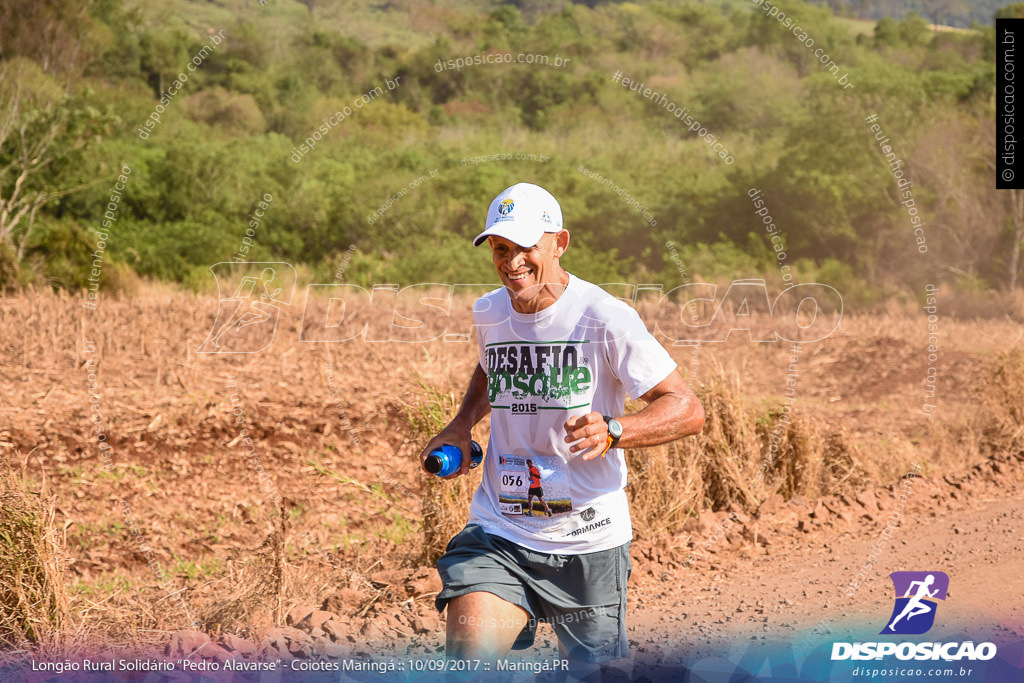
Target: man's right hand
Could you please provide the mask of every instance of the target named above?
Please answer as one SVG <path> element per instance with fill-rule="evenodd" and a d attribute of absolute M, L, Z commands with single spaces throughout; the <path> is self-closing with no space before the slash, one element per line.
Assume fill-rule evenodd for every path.
<path fill-rule="evenodd" d="M 471 468 L 471 453 L 470 446 L 472 438 L 471 431 L 467 428 L 459 426 L 453 421 L 438 434 L 430 440 L 420 455 L 421 468 L 426 458 L 431 452 L 440 448 L 444 445 L 452 445 L 458 448 L 462 454 L 461 469 L 443 479 L 454 479 L 468 472 Z"/>
<path fill-rule="evenodd" d="M 456 446 L 463 455 L 460 470 L 444 478 L 453 479 L 469 471 L 471 463 L 471 453 L 470 448 L 472 427 L 490 412 L 490 405 L 488 400 L 487 377 L 482 367 L 478 364 L 470 381 L 467 391 L 457 415 L 440 433 L 430 440 L 420 455 L 421 467 L 428 454 L 446 444 Z"/>

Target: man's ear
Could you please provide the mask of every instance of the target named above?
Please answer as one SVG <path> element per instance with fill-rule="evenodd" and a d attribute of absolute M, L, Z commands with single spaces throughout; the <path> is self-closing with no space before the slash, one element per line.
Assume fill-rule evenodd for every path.
<path fill-rule="evenodd" d="M 566 230 L 562 230 L 555 234 L 554 243 L 555 241 L 555 252 L 554 254 L 556 258 L 560 257 L 567 250 L 570 240 L 570 233 Z"/>

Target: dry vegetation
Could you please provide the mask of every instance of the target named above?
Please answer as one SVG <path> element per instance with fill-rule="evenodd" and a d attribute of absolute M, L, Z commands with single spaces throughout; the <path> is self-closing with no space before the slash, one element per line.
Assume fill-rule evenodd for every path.
<path fill-rule="evenodd" d="M 167 596 L 178 590 L 211 631 L 257 636 L 296 604 L 319 604 L 330 597 L 354 616 L 371 619 L 386 602 L 413 618 L 432 613 L 432 591 L 404 591 L 402 583 L 420 575 L 461 524 L 479 473 L 452 485 L 420 474 L 414 455 L 451 414 L 477 359 L 471 343 L 300 343 L 301 298 L 283 313 L 273 345 L 259 354 L 195 354 L 212 325 L 217 301 L 155 288 L 129 300 L 105 299 L 94 312 L 66 295 L 37 295 L 0 301 L 3 393 L 10 398 L 0 409 L 0 452 L 9 465 L 24 458 L 25 474 L 4 478 L 0 570 L 16 595 L 4 596 L 0 635 L 9 646 L 74 632 L 77 645 L 118 642 L 143 649 L 156 646 L 188 620 Z M 753 343 L 735 334 L 725 343 L 669 347 L 707 408 L 705 433 L 694 439 L 628 454 L 633 515 L 639 539 L 671 547 L 687 547 L 683 524 L 704 510 L 753 511 L 770 495 L 817 497 L 895 481 L 918 462 L 927 474 L 965 469 L 996 453 L 1024 447 L 1024 367 L 1019 326 L 1004 321 L 942 319 L 935 414 L 922 414 L 927 364 L 926 324 L 910 309 L 884 315 L 848 316 L 830 338 L 803 345 L 791 422 L 779 422 L 790 346 Z M 117 504 L 128 502 L 168 581 L 163 583 L 136 545 Z M 113 465 L 104 469 L 92 416 L 99 414 Z M 468 302 L 457 302 L 450 330 L 469 330 Z M 56 531 L 66 529 L 70 568 L 62 577 Z M 773 431 L 781 436 L 760 486 L 758 477 Z M 29 525 L 24 544 L 10 543 L 9 524 Z M 242 428 L 252 438 L 260 469 L 243 447 Z M 87 375 L 94 370 L 98 398 L 90 402 Z M 369 313 L 372 324 L 385 326 L 391 314 Z M 52 497 L 35 496 L 45 481 Z M 401 623 L 380 622 L 401 635 Z M 485 424 L 474 437 L 486 441 Z"/>
<path fill-rule="evenodd" d="M 62 535 L 63 526 L 56 523 L 54 501 L 42 493 L 29 490 L 24 471 L 7 459 L 0 470 L 0 606 L 0 647 L 15 647 L 25 641 L 44 646 L 59 646 L 69 622 L 69 606 L 64 571 L 66 560 Z"/>

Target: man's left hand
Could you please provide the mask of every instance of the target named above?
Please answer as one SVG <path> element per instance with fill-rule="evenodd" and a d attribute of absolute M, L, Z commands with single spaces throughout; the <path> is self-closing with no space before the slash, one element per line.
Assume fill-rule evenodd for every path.
<path fill-rule="evenodd" d="M 592 412 L 585 415 L 570 419 L 563 425 L 567 435 L 564 442 L 572 444 L 569 452 L 576 453 L 581 453 L 582 460 L 587 461 L 602 455 L 607 448 L 609 437 L 607 425 L 601 413 Z"/>

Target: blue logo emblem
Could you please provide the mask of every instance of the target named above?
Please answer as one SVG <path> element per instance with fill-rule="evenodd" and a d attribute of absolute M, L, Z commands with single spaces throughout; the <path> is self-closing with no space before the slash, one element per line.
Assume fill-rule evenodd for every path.
<path fill-rule="evenodd" d="M 501 202 L 498 208 L 498 213 L 503 216 L 508 215 L 513 210 L 514 206 L 514 202 L 510 199 L 506 199 Z"/>
<path fill-rule="evenodd" d="M 880 634 L 918 635 L 925 633 L 933 626 L 938 600 L 946 600 L 949 583 L 949 575 L 938 571 L 917 572 L 911 571 L 901 571 L 890 574 L 896 594 L 895 604 L 887 625 Z"/>

